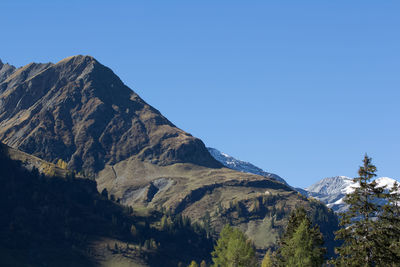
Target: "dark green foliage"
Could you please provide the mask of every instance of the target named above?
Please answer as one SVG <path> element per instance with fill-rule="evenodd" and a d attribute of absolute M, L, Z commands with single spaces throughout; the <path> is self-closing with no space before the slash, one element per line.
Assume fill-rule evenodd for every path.
<path fill-rule="evenodd" d="M 343 245 L 337 249 L 339 255 L 336 260 L 336 264 L 342 266 L 373 266 L 379 262 L 377 250 L 379 244 L 379 235 L 378 226 L 380 222 L 376 220 L 382 208 L 376 200 L 383 197 L 383 189 L 377 187 L 376 181 L 369 181 L 376 176 L 376 167 L 371 163 L 371 159 L 366 154 L 363 160 L 363 165 L 359 169 L 359 177 L 352 179 L 358 185 L 353 192 L 347 195 L 343 201 L 350 205 L 349 210 L 345 213 L 341 214 L 340 224 L 343 228 L 336 232 L 337 238 L 344 241 Z"/>
<path fill-rule="evenodd" d="M 335 239 L 335 233 L 339 228 L 339 220 L 337 215 L 325 205 L 319 202 L 312 203 L 312 209 L 308 215 L 312 221 L 313 225 L 318 225 L 320 231 L 323 235 L 324 242 L 324 246 L 327 249 L 326 254 L 326 258 L 331 258 L 335 256 L 334 248 L 340 246 L 341 242 Z"/>
<path fill-rule="evenodd" d="M 325 248 L 322 247 L 324 243 L 323 238 L 318 226 L 313 226 L 310 219 L 307 215 L 306 211 L 302 208 L 297 208 L 290 216 L 286 230 L 281 239 L 279 250 L 278 248 L 276 259 L 279 266 L 311 266 L 309 267 L 317 266 L 321 266 L 324 260 Z"/>
<path fill-rule="evenodd" d="M 248 267 L 257 266 L 257 260 L 255 256 L 255 252 L 254 248 L 252 244 L 247 238 L 244 233 L 239 230 L 228 225 L 225 225 L 220 234 L 219 238 L 212 254 L 212 259 L 215 267 L 229 267 L 233 266 L 238 267 Z"/>
<path fill-rule="evenodd" d="M 389 265 L 393 263 L 400 263 L 400 197 L 399 190 L 400 188 L 397 181 L 385 196 L 387 203 L 384 205 L 383 210 L 380 214 L 379 218 L 378 229 L 378 242 L 380 245 L 378 246 L 376 251 L 378 260 L 378 264 L 383 265 Z"/>

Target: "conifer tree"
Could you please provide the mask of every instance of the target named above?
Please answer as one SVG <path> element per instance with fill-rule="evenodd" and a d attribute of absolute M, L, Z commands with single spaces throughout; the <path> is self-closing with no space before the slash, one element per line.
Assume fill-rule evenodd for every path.
<path fill-rule="evenodd" d="M 311 220 L 308 217 L 304 208 L 299 208 L 292 212 L 285 232 L 280 242 L 280 247 L 277 252 L 277 256 L 278 266 L 310 266 L 310 267 L 323 265 L 324 256 L 326 249 L 322 247 L 323 243 L 324 243 L 322 234 L 319 230 L 318 226 L 312 226 Z"/>
<path fill-rule="evenodd" d="M 212 254 L 212 258 L 214 263 L 213 267 L 250 267 L 257 266 L 257 260 L 255 256 L 255 251 L 251 242 L 247 238 L 245 234 L 238 229 L 232 227 L 228 225 L 225 225 L 220 234 L 220 238 L 219 238 Z"/>
<path fill-rule="evenodd" d="M 381 210 L 380 206 L 376 200 L 382 197 L 383 188 L 377 187 L 376 181 L 369 181 L 376 176 L 376 167 L 371 163 L 371 159 L 366 154 L 363 160 L 363 164 L 358 171 L 359 177 L 352 179 L 357 185 L 352 193 L 348 194 L 344 199 L 345 203 L 350 205 L 347 212 L 341 214 L 340 225 L 342 228 L 336 232 L 336 239 L 343 240 L 342 246 L 336 249 L 339 255 L 335 263 L 340 266 L 374 266 L 377 262 L 377 253 L 376 249 L 379 244 L 379 237 L 378 226 L 379 222 L 376 219 Z"/>
<path fill-rule="evenodd" d="M 309 220 L 305 219 L 302 222 L 295 232 L 285 248 L 282 249 L 282 255 L 286 260 L 286 266 L 295 267 L 309 267 L 316 266 L 314 267 L 322 266 L 324 257 L 324 250 L 320 248 L 321 244 L 316 245 L 314 242 L 313 233 L 313 228 L 309 227 L 311 226 Z"/>
<path fill-rule="evenodd" d="M 400 263 L 400 192 L 400 188 L 397 182 L 395 182 L 392 188 L 390 188 L 388 193 L 384 194 L 386 203 L 383 207 L 383 211 L 380 213 L 378 227 L 378 234 L 377 236 L 379 245 L 375 248 L 377 249 L 376 256 L 377 260 L 377 264 L 383 266 L 390 266 L 396 263 Z"/>

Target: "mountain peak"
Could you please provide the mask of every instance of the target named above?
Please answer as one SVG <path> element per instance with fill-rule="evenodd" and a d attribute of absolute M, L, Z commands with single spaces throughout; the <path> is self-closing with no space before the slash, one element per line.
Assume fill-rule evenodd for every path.
<path fill-rule="evenodd" d="M 328 177 L 323 179 L 305 189 L 308 190 L 306 191 L 322 194 L 328 194 L 334 192 L 341 192 L 342 188 L 346 186 L 350 183 L 351 183 L 351 178 L 344 176 L 336 176 L 334 177 Z"/>
<path fill-rule="evenodd" d="M 358 187 L 358 184 L 353 182 L 353 179 L 345 176 L 338 176 L 332 177 L 325 178 L 307 188 L 306 189 L 306 194 L 313 197 L 318 199 L 326 204 L 336 212 L 342 212 L 347 210 L 348 206 L 343 200 L 346 194 L 353 192 L 355 187 Z M 376 179 L 375 180 L 378 187 L 385 187 L 386 190 L 390 189 L 397 180 L 387 177 L 381 177 Z"/>
<path fill-rule="evenodd" d="M 16 69 L 15 67 L 9 64 L 5 64 L 0 60 L 0 83 L 7 79 Z"/>
<path fill-rule="evenodd" d="M 375 180 L 379 187 L 386 187 L 386 189 L 391 189 L 396 181 L 398 184 L 397 180 L 393 179 L 389 177 L 382 177 L 375 179 Z"/>
<path fill-rule="evenodd" d="M 114 164 L 128 158 L 133 157 L 161 165 L 169 165 L 175 163 L 190 163 L 210 167 L 222 166 L 209 154 L 202 141 L 177 128 L 157 110 L 150 106 L 122 82 L 114 72 L 90 56 L 77 55 L 60 61 L 55 64 L 32 63 L 15 71 L 11 76 L 9 74 L 6 82 L 0 81 L 0 139 L 8 145 L 52 162 L 60 158 L 67 162 L 72 169 L 96 173 L 104 168 L 105 164 Z"/>
<path fill-rule="evenodd" d="M 100 65 L 104 67 L 103 65 L 98 62 L 95 58 L 89 55 L 76 55 L 74 56 L 68 57 L 59 61 L 54 65 L 62 66 L 66 66 L 64 65 L 71 66 L 87 66 Z"/>
<path fill-rule="evenodd" d="M 75 55 L 63 59 L 57 63 L 68 62 L 76 63 L 89 62 L 98 62 L 95 58 L 89 55 Z"/>

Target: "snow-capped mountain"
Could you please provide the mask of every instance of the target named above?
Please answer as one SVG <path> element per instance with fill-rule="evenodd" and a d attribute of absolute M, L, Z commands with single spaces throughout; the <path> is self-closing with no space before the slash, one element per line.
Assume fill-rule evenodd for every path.
<path fill-rule="evenodd" d="M 248 162 L 242 161 L 234 158 L 225 153 L 222 152 L 214 148 L 212 148 L 208 147 L 207 149 L 214 158 L 228 168 L 242 172 L 250 173 L 255 174 L 274 179 L 283 183 L 287 185 L 287 183 L 284 179 L 277 175 L 272 173 L 267 172 L 260 168 Z"/>
<path fill-rule="evenodd" d="M 344 176 L 337 176 L 325 178 L 310 186 L 304 189 L 291 187 L 301 194 L 306 196 L 315 198 L 326 204 L 330 208 L 337 213 L 344 212 L 348 209 L 348 205 L 343 201 L 346 194 L 353 192 L 357 184 L 353 182 L 352 178 Z M 255 174 L 274 179 L 283 183 L 289 186 L 286 181 L 279 176 L 275 174 L 267 172 L 260 168 L 248 162 L 242 161 L 235 158 L 214 148 L 207 147 L 207 149 L 214 158 L 225 166 L 232 169 L 243 172 Z M 381 177 L 376 179 L 378 187 L 385 187 L 389 190 L 397 180 L 387 177 Z"/>
<path fill-rule="evenodd" d="M 334 177 L 325 178 L 305 189 L 305 193 L 309 196 L 313 197 L 325 203 L 328 207 L 332 208 L 336 212 L 343 212 L 347 210 L 348 206 L 343 200 L 346 194 L 353 192 L 354 188 L 358 186 L 357 184 L 353 183 L 352 178 L 344 176 L 338 176 Z M 385 187 L 389 190 L 397 180 L 387 177 L 381 177 L 376 179 L 377 185 L 379 187 Z"/>

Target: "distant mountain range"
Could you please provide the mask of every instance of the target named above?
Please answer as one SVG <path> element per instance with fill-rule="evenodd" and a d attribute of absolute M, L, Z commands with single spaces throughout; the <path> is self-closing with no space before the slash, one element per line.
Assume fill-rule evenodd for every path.
<path fill-rule="evenodd" d="M 337 176 L 333 177 L 325 178 L 314 184 L 306 188 L 302 193 L 315 198 L 323 202 L 330 208 L 336 212 L 343 212 L 347 210 L 348 206 L 343 200 L 346 194 L 353 192 L 355 187 L 357 187 L 357 184 L 353 183 L 352 178 L 344 176 Z M 381 177 L 376 179 L 377 185 L 379 187 L 385 187 L 389 190 L 397 180 L 387 177 Z"/>
<path fill-rule="evenodd" d="M 300 188 L 293 188 L 298 192 L 308 197 L 312 197 L 321 201 L 334 211 L 338 213 L 346 211 L 348 206 L 343 200 L 346 194 L 351 193 L 356 185 L 353 183 L 352 178 L 344 176 L 337 176 L 325 178 L 310 186 L 304 189 Z M 242 172 L 251 173 L 274 179 L 287 185 L 287 182 L 279 176 L 275 174 L 267 172 L 251 163 L 239 160 L 214 148 L 207 147 L 208 150 L 213 157 L 227 167 Z M 388 177 L 376 178 L 379 187 L 384 187 L 391 188 L 396 180 Z"/>
<path fill-rule="evenodd" d="M 260 168 L 248 162 L 243 161 L 235 158 L 214 148 L 208 147 L 207 148 L 208 150 L 213 157 L 218 161 L 228 168 L 242 172 L 255 174 L 274 179 L 283 183 L 287 185 L 287 183 L 284 179 L 277 175 L 272 173 L 267 172 Z"/>

